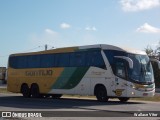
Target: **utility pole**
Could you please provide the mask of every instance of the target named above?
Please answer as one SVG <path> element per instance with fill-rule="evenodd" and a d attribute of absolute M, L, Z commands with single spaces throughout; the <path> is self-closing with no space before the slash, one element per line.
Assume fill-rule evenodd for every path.
<path fill-rule="evenodd" d="M 45 46 L 45 50 L 47 50 L 47 43 Z"/>

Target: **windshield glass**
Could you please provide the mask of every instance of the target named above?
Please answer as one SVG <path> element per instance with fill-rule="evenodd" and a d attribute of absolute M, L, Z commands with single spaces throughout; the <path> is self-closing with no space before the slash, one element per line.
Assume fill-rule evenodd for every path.
<path fill-rule="evenodd" d="M 154 78 L 153 77 L 153 72 L 151 62 L 149 61 L 149 57 L 146 55 L 145 55 L 130 54 L 127 56 L 133 60 L 133 69 L 130 69 L 129 72 L 129 77 L 130 79 L 135 81 L 144 83 L 147 82 L 153 82 Z"/>
<path fill-rule="evenodd" d="M 151 63 L 148 56 L 147 55 L 135 54 L 127 53 L 122 51 L 110 50 L 106 50 L 104 51 L 107 58 L 112 68 L 112 69 L 114 73 L 115 66 L 115 62 L 116 64 L 117 58 L 114 56 L 120 56 L 124 57 L 122 56 L 129 57 L 133 62 L 133 68 L 127 67 L 129 69 L 126 69 L 128 74 L 127 76 L 128 80 L 129 80 L 140 83 L 144 84 L 147 83 L 154 82 L 153 72 Z"/>

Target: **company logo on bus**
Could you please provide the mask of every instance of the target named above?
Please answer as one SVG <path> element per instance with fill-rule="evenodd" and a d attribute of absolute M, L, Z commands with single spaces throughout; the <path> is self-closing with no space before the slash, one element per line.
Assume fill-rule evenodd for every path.
<path fill-rule="evenodd" d="M 26 71 L 25 74 L 27 76 L 52 76 L 53 72 L 53 70 L 36 70 L 38 71 L 34 70 L 36 71 Z"/>
<path fill-rule="evenodd" d="M 117 96 L 121 96 L 123 91 L 125 90 L 123 89 L 115 89 L 117 90 L 113 91 L 116 95 Z"/>

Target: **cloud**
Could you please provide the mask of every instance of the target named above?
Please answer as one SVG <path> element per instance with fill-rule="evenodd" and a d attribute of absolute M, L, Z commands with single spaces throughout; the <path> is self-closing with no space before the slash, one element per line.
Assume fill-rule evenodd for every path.
<path fill-rule="evenodd" d="M 51 35 L 56 34 L 58 33 L 52 30 L 47 28 L 46 30 L 45 28 L 45 32 L 49 34 L 53 34 Z"/>
<path fill-rule="evenodd" d="M 138 11 L 145 10 L 160 6 L 160 0 L 121 0 L 120 2 L 122 6 L 122 9 L 127 12 L 133 12 Z"/>
<path fill-rule="evenodd" d="M 97 31 L 96 27 L 95 26 L 89 27 L 88 25 L 85 29 L 85 30 L 90 31 Z"/>
<path fill-rule="evenodd" d="M 34 46 L 32 47 L 39 46 L 43 46 L 47 44 L 49 47 L 53 47 L 55 48 L 59 47 L 63 47 L 75 45 L 76 41 L 72 41 L 65 36 L 60 33 L 57 32 L 51 29 L 47 28 L 48 29 L 44 29 L 41 33 L 32 33 L 29 37 L 29 41 L 31 46 L 29 47 Z M 43 49 L 44 51 L 44 48 Z"/>
<path fill-rule="evenodd" d="M 35 46 L 43 45 L 48 44 L 49 45 L 53 45 L 55 41 L 57 41 L 58 38 L 59 40 L 59 36 L 58 32 L 56 32 L 53 30 L 46 28 L 48 29 L 46 29 L 41 33 L 40 34 L 34 33 L 31 34 L 29 39 L 30 39 L 31 44 Z"/>
<path fill-rule="evenodd" d="M 68 29 L 71 28 L 71 25 L 66 23 L 62 23 L 61 25 L 60 23 L 60 28 L 64 29 Z"/>
<path fill-rule="evenodd" d="M 152 26 L 147 23 L 145 23 L 145 24 L 139 27 L 139 29 L 138 27 L 136 31 L 138 32 L 151 33 L 160 33 L 160 28 L 157 28 Z"/>

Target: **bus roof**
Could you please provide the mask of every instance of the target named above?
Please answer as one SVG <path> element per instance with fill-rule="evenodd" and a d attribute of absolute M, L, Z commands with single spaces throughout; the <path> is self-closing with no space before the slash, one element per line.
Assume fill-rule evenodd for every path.
<path fill-rule="evenodd" d="M 114 50 L 128 52 L 126 53 L 139 54 L 146 55 L 146 52 L 141 50 L 137 50 L 132 48 L 123 47 L 119 47 L 111 45 L 104 44 L 100 44 L 98 45 L 94 45 L 84 46 L 80 46 L 80 49 L 84 49 L 95 48 L 100 48 L 104 50 Z"/>
<path fill-rule="evenodd" d="M 123 51 L 129 53 L 135 54 L 139 54 L 146 55 L 145 51 L 137 50 L 129 48 L 122 47 L 112 46 L 114 45 L 101 44 L 97 44 L 95 45 L 89 45 L 81 46 L 69 47 L 59 48 L 48 50 L 35 52 L 21 53 L 13 54 L 10 56 L 16 56 L 27 55 L 40 54 L 44 54 L 57 53 L 61 53 L 70 52 L 79 51 L 83 50 L 82 51 L 86 50 L 95 49 L 111 50 Z"/>

